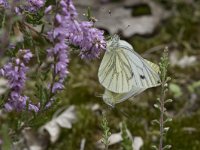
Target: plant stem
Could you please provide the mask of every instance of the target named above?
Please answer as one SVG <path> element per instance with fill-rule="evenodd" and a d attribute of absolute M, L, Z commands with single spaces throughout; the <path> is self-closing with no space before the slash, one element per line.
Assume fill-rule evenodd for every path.
<path fill-rule="evenodd" d="M 168 82 L 167 75 L 167 69 L 169 64 L 168 55 L 168 51 L 166 47 L 163 54 L 163 58 L 162 56 L 160 65 L 161 73 L 161 95 L 159 100 L 160 104 L 160 118 L 159 122 L 160 128 L 160 137 L 158 150 L 163 150 L 164 145 L 163 141 L 164 141 L 165 128 L 164 127 L 165 119 L 164 117 L 166 109 L 165 106 L 165 96 L 167 88 L 167 80 Z"/>
<path fill-rule="evenodd" d="M 50 41 L 47 35 L 46 35 L 42 33 L 41 33 L 32 27 L 32 26 L 25 22 L 23 22 L 23 25 L 27 27 L 28 29 L 29 27 L 29 30 L 33 31 L 35 33 L 40 36 L 44 37 L 45 40 L 50 42 Z"/>
<path fill-rule="evenodd" d="M 162 85 L 161 89 L 162 87 L 161 91 L 160 104 L 160 113 L 161 111 L 160 116 L 160 137 L 159 146 L 159 150 L 163 150 L 163 141 L 164 127 L 164 116 L 165 106 L 164 108 L 165 101 L 164 103 L 165 95 L 165 87 L 163 86 L 165 86 L 163 82 Z"/>
<path fill-rule="evenodd" d="M 108 145 L 106 145 L 105 150 L 108 150 Z"/>

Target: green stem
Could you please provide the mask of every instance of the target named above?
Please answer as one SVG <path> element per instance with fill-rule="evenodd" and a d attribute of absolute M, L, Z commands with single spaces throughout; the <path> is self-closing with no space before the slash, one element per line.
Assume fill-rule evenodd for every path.
<path fill-rule="evenodd" d="M 160 113 L 161 111 L 160 116 L 160 137 L 159 146 L 159 150 L 163 150 L 163 143 L 164 129 L 164 110 L 165 112 L 164 108 L 165 110 L 164 104 L 165 104 L 164 100 L 165 96 L 165 87 L 163 86 L 165 86 L 163 82 L 162 84 L 161 94 L 160 101 Z"/>
<path fill-rule="evenodd" d="M 105 147 L 106 145 L 105 150 L 108 150 L 108 145 L 109 144 L 105 145 Z"/>
<path fill-rule="evenodd" d="M 165 110 L 166 112 L 165 107 L 165 91 L 166 93 L 165 88 L 166 90 L 165 86 L 167 83 L 166 75 L 167 75 L 168 59 L 167 47 L 164 52 L 164 55 L 163 55 L 160 67 L 161 67 L 161 89 L 160 104 L 160 122 L 159 120 L 160 126 L 160 136 L 159 145 L 158 149 L 161 150 L 163 150 L 164 134 L 164 120 Z"/>

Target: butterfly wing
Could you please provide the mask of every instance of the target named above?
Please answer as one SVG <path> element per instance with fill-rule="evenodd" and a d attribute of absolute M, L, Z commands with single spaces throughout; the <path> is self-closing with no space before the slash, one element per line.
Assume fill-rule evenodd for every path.
<path fill-rule="evenodd" d="M 133 76 L 132 81 L 135 87 L 147 89 L 146 88 L 154 87 L 160 85 L 160 78 L 158 72 L 159 68 L 156 64 L 152 63 L 151 62 L 144 59 L 132 49 L 130 49 L 130 44 L 125 41 L 121 40 L 120 40 L 119 44 L 119 48 L 120 48 L 123 50 L 119 52 L 124 54 L 124 58 L 125 56 L 131 65 Z"/>
<path fill-rule="evenodd" d="M 103 101 L 108 105 L 112 107 L 116 106 L 115 105 L 115 104 L 120 103 L 126 100 L 131 97 L 135 96 L 139 94 L 145 90 L 146 89 L 142 88 L 133 87 L 130 92 L 124 93 L 115 93 L 110 91 L 106 89 L 105 90 L 104 94 L 103 95 Z"/>
<path fill-rule="evenodd" d="M 151 62 L 151 61 L 144 59 L 151 67 L 155 72 L 159 74 L 160 73 L 160 69 L 158 65 L 154 63 Z"/>
<path fill-rule="evenodd" d="M 113 92 L 118 93 L 125 93 L 130 91 L 133 86 L 132 77 L 132 72 L 131 65 L 124 55 L 123 55 L 120 53 L 121 49 L 117 49 L 113 52 L 106 51 L 105 53 L 98 72 L 99 82 L 107 89 Z"/>

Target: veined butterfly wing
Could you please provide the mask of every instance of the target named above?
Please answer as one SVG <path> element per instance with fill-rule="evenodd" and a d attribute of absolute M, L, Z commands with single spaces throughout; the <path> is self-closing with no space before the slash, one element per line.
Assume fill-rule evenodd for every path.
<path fill-rule="evenodd" d="M 110 51 L 108 46 L 108 49 L 105 53 L 100 66 L 99 68 L 98 75 L 100 83 L 107 89 L 113 92 L 118 93 L 124 93 L 129 92 L 132 88 L 134 83 L 132 81 L 132 72 L 131 65 L 124 55 L 121 54 L 120 51 L 123 51 L 117 47 L 116 48 L 115 50 L 111 51 Z"/>
<path fill-rule="evenodd" d="M 146 60 L 140 56 L 140 55 L 135 52 L 133 48 L 131 50 L 129 46 L 126 46 L 129 44 L 125 41 L 121 40 L 119 42 L 119 48 L 120 48 L 124 51 L 120 51 L 120 53 L 124 53 L 123 54 L 127 59 L 131 65 L 132 67 L 133 76 L 132 81 L 133 79 L 134 86 L 141 88 L 147 88 L 154 87 L 160 85 L 160 78 L 158 73 L 159 67 L 155 64 L 147 60 Z"/>
<path fill-rule="evenodd" d="M 145 90 L 146 89 L 142 88 L 133 87 L 130 92 L 126 93 L 115 93 L 110 91 L 106 89 L 105 90 L 104 94 L 103 95 L 103 101 L 108 105 L 112 107 L 116 106 L 115 105 L 115 104 L 120 103 L 126 100 L 131 97 L 135 96 L 139 94 Z"/>
<path fill-rule="evenodd" d="M 158 65 L 154 63 L 153 63 L 150 61 L 146 59 L 144 59 L 151 67 L 155 72 L 159 74 L 160 73 L 160 69 Z"/>

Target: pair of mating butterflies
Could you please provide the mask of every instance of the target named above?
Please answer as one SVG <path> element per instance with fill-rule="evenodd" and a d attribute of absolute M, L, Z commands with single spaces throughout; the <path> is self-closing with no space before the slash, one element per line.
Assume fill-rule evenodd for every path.
<path fill-rule="evenodd" d="M 105 53 L 98 72 L 99 82 L 105 87 L 105 91 L 103 95 L 103 99 L 105 103 L 113 107 L 117 103 L 123 102 L 125 100 L 133 96 L 135 96 L 147 89 L 153 87 L 160 85 L 159 68 L 157 65 L 147 60 L 143 59 L 140 55 L 135 52 L 133 48 L 129 43 L 125 41 L 120 39 L 118 35 L 114 35 L 107 43 L 107 50 Z"/>

